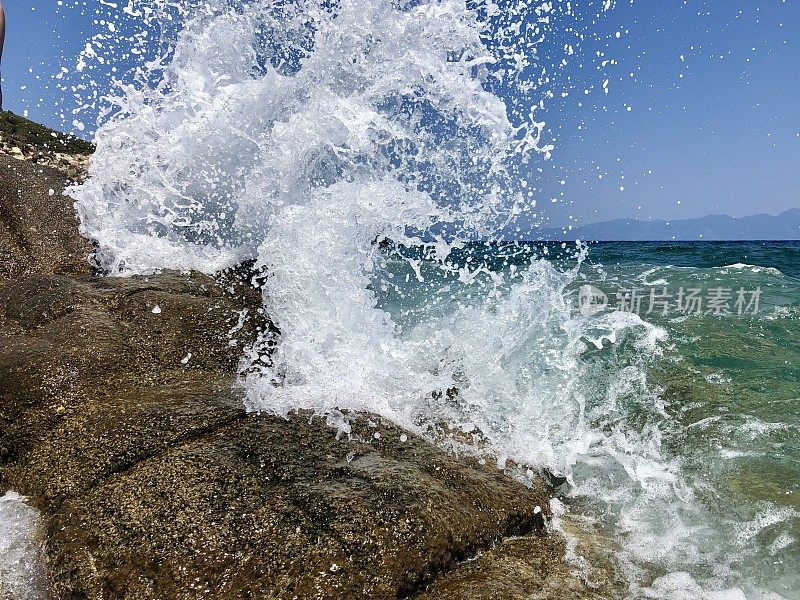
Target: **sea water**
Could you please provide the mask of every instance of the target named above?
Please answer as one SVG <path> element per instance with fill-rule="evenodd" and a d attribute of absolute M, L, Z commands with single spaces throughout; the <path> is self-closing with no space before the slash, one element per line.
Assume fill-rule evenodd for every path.
<path fill-rule="evenodd" d="M 800 419 L 800 242 L 670 243 L 592 243 L 579 269 L 574 266 L 583 253 L 565 244 L 470 244 L 451 255 L 452 273 L 408 266 L 408 250 L 386 264 L 393 276 L 377 290 L 380 304 L 411 337 L 452 328 L 451 315 L 470 305 L 469 316 L 492 314 L 486 329 L 468 316 L 457 342 L 492 377 L 464 413 L 448 422 L 467 432 L 499 440 L 511 459 L 542 465 L 568 480 L 556 489 L 573 514 L 614 540 L 617 561 L 628 576 L 631 597 L 678 598 L 797 598 L 800 588 Z M 515 306 L 530 310 L 509 320 L 508 304 L 530 284 L 531 263 L 543 269 L 542 277 L 570 273 L 559 292 L 567 306 L 550 325 L 519 345 L 529 353 L 522 364 L 509 371 L 510 348 L 520 336 L 532 334 L 530 323 L 542 322 L 543 309 L 532 299 Z M 500 391 L 497 383 L 511 373 L 515 376 L 501 414 L 478 403 Z M 588 306 L 580 300 L 587 286 L 603 296 L 604 305 Z M 464 264 L 481 274 L 470 280 L 462 276 Z"/>
<path fill-rule="evenodd" d="M 266 311 L 281 333 L 269 358 L 258 343 L 241 359 L 248 409 L 283 414 L 298 408 L 313 409 L 346 433 L 349 410 L 375 412 L 456 452 L 474 454 L 514 475 L 540 472 L 560 482 L 555 509 L 607 539 L 633 598 L 798 598 L 798 283 L 796 246 L 612 245 L 509 243 L 509 237 L 535 240 L 540 211 L 532 187 L 538 164 L 553 152 L 536 112 L 559 90 L 557 72 L 614 2 L 503 2 L 450 0 L 132 1 L 121 8 L 115 36 L 102 32 L 90 41 L 78 64 L 81 71 L 122 60 L 110 40 L 124 30 L 139 62 L 107 97 L 88 182 L 72 190 L 84 233 L 97 241 L 96 265 L 113 276 L 172 268 L 214 271 L 250 259 L 266 273 L 260 280 Z M 570 559 L 591 580 L 592 558 Z M 549 39 L 564 51 L 557 61 L 542 50 Z"/>

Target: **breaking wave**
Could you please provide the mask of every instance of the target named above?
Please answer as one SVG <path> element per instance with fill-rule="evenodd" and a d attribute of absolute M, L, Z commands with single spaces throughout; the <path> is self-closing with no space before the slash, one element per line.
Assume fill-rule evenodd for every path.
<path fill-rule="evenodd" d="M 337 0 L 174 2 L 129 2 L 124 13 L 148 35 L 134 35 L 143 63 L 110 95 L 88 181 L 72 190 L 85 234 L 97 241 L 97 264 L 110 274 L 142 273 L 167 268 L 213 272 L 250 259 L 264 269 L 264 303 L 280 334 L 274 354 L 266 360 L 256 346 L 241 365 L 249 409 L 284 414 L 295 408 L 312 408 L 347 432 L 347 410 L 370 410 L 443 444 L 507 467 L 545 471 L 564 477 L 577 507 L 587 505 L 599 529 L 608 528 L 634 596 L 676 597 L 676 586 L 697 594 L 735 579 L 682 475 L 679 462 L 666 456 L 660 441 L 673 423 L 646 371 L 664 347 L 665 331 L 625 313 L 585 316 L 576 312 L 567 290 L 580 277 L 583 248 L 578 244 L 568 267 L 557 268 L 538 253 L 490 260 L 503 245 L 485 244 L 522 222 L 535 223 L 539 217 L 530 183 L 535 163 L 553 152 L 534 113 L 557 91 L 538 51 L 554 35 L 567 61 L 579 39 L 562 42 L 578 10 L 600 16 L 613 2 L 495 2 L 487 0 Z M 97 48 L 88 46 L 81 66 L 97 58 Z"/>

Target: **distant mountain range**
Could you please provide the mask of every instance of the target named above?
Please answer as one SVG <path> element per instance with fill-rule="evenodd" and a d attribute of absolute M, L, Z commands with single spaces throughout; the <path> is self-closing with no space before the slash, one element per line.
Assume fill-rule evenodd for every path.
<path fill-rule="evenodd" d="M 641 221 L 633 219 L 619 219 L 580 226 L 568 231 L 555 228 L 544 228 L 540 231 L 542 240 L 572 240 L 576 239 L 605 241 L 716 241 L 755 240 L 800 240 L 800 209 L 790 209 L 776 216 L 761 214 L 739 218 L 722 215 L 712 215 L 700 218 L 690 219 Z"/>

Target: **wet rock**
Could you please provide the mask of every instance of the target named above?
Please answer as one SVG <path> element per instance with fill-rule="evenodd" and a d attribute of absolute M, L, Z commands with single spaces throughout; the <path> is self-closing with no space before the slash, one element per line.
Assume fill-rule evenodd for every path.
<path fill-rule="evenodd" d="M 240 358 L 264 329 L 276 332 L 262 312 L 260 295 L 245 282 L 258 274 L 243 268 L 215 279 L 200 275 L 165 272 L 150 277 L 92 278 L 86 258 L 90 247 L 77 233 L 71 204 L 60 194 L 66 180 L 55 171 L 0 156 L 0 490 L 13 489 L 28 497 L 40 512 L 47 541 L 46 556 L 54 597 L 67 599 L 322 598 L 488 598 L 561 597 L 557 583 L 572 577 L 560 560 L 564 543 L 542 531 L 541 506 L 547 512 L 549 493 L 538 479 L 525 486 L 495 469 L 449 453 L 372 415 L 352 415 L 352 432 L 337 437 L 336 430 L 307 413 L 281 417 L 245 413 L 235 377 Z"/>
<path fill-rule="evenodd" d="M 585 530 L 572 540 L 580 541 L 576 556 L 591 558 L 591 564 L 582 557 L 573 565 L 563 559 L 568 552 L 564 538 L 559 535 L 534 535 L 505 539 L 495 547 L 479 555 L 473 560 L 462 563 L 432 583 L 425 592 L 417 596 L 418 600 L 436 600 L 444 598 L 457 598 L 461 600 L 605 600 L 627 597 L 626 585 L 614 565 L 608 550 L 610 544 L 600 547 L 587 543 L 593 537 Z"/>
<path fill-rule="evenodd" d="M 529 532 L 538 526 L 534 508 L 547 500 L 543 487 L 528 488 L 498 472 L 454 457 L 376 417 L 355 417 L 353 432 L 337 440 L 335 429 L 306 414 L 287 419 L 245 414 L 233 375 L 242 344 L 252 343 L 258 328 L 259 294 L 230 297 L 208 277 L 167 273 L 147 278 L 78 280 L 57 276 L 30 275 L 0 285 L 0 417 L 2 421 L 2 476 L 6 485 L 33 499 L 47 526 L 49 564 L 58 598 L 195 598 L 209 593 L 218 598 L 265 597 L 392 597 L 413 592 L 438 573 L 509 535 Z M 235 348 L 226 335 L 245 308 L 253 314 L 239 332 Z M 180 360 L 192 351 L 192 361 Z"/>
<path fill-rule="evenodd" d="M 37 443 L 40 447 L 53 427 L 89 403 L 95 406 L 110 394 L 126 389 L 153 390 L 160 385 L 215 383 L 229 389 L 239 358 L 262 325 L 260 297 L 254 290 L 232 298 L 209 277 L 166 272 L 154 277 L 78 280 L 56 275 L 29 275 L 0 283 L 0 458 L 13 458 Z M 152 312 L 155 306 L 161 307 L 159 313 Z"/>
<path fill-rule="evenodd" d="M 304 414 L 289 419 L 245 414 L 233 380 L 238 358 L 266 324 L 260 314 L 260 295 L 239 289 L 233 297 L 208 277 L 167 272 L 153 277 L 78 280 L 58 275 L 30 275 L 0 283 L 0 411 L 3 483 L 33 499 L 47 525 L 49 562 L 58 598 L 194 598 L 210 593 L 217 597 L 394 597 L 414 591 L 445 569 L 508 535 L 530 532 L 539 524 L 533 509 L 547 500 L 543 487 L 527 488 L 500 473 L 454 457 L 374 417 L 355 417 L 354 432 L 337 440 L 333 428 Z M 246 314 L 241 329 L 228 335 Z"/>
<path fill-rule="evenodd" d="M 78 223 L 72 200 L 62 194 L 68 179 L 56 170 L 6 156 L 0 155 L 0 279 L 33 273 L 56 273 L 87 277 L 91 271 L 87 258 L 92 246 L 77 231 Z"/>
<path fill-rule="evenodd" d="M 421 583 L 498 538 L 530 527 L 530 506 L 538 494 L 500 475 L 470 468 L 414 437 L 400 445 L 400 430 L 381 424 L 382 444 L 372 437 L 338 441 L 325 423 L 301 415 L 288 420 L 250 415 L 240 417 L 139 463 L 66 502 L 52 520 L 49 552 L 62 560 L 53 563 L 61 595 L 132 598 L 164 597 L 267 598 L 387 598 L 413 592 Z"/>
<path fill-rule="evenodd" d="M 194 598 L 209 593 L 218 598 L 265 597 L 393 597 L 414 592 L 439 573 L 506 536 L 535 530 L 540 522 L 533 509 L 548 500 L 543 487 L 528 488 L 498 472 L 455 457 L 375 417 L 355 417 L 354 431 L 340 439 L 326 423 L 300 414 L 289 419 L 245 414 L 233 379 L 238 358 L 266 324 L 260 316 L 260 296 L 253 291 L 229 295 L 209 277 L 166 272 L 153 277 L 78 280 L 52 275 L 29 275 L 0 284 L 0 410 L 3 484 L 29 497 L 41 511 L 47 527 L 49 563 L 57 598 Z M 242 329 L 228 336 L 246 309 Z"/>

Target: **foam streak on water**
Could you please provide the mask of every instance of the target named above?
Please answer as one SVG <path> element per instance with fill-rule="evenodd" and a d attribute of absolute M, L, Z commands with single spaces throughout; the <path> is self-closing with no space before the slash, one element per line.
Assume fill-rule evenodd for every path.
<path fill-rule="evenodd" d="M 663 453 L 662 436 L 674 425 L 646 371 L 665 345 L 665 331 L 628 314 L 581 316 L 574 313 L 565 292 L 579 274 L 578 267 L 561 271 L 539 259 L 493 267 L 452 259 L 465 238 L 489 237 L 520 213 L 535 210 L 526 179 L 532 161 L 547 157 L 553 148 L 540 139 L 543 127 L 530 108 L 554 93 L 536 60 L 536 46 L 574 8 L 571 2 L 422 0 L 192 2 L 131 2 L 125 11 L 159 32 L 164 47 L 134 85 L 120 89 L 112 101 L 119 111 L 100 128 L 89 181 L 73 190 L 84 233 L 98 241 L 97 262 L 111 273 L 146 272 L 162 268 L 196 269 L 210 273 L 248 258 L 267 268 L 263 300 L 282 335 L 269 365 L 253 355 L 242 361 L 250 409 L 284 413 L 297 407 L 314 409 L 346 431 L 345 410 L 375 411 L 440 443 L 447 443 L 505 465 L 508 461 L 565 475 L 577 506 L 584 506 L 613 539 L 634 596 L 713 598 L 712 591 L 740 585 L 706 515 L 681 475 L 681 463 Z M 419 287 L 413 319 L 389 297 L 404 288 Z M 427 256 L 385 249 L 383 240 L 417 249 L 425 240 Z"/>

